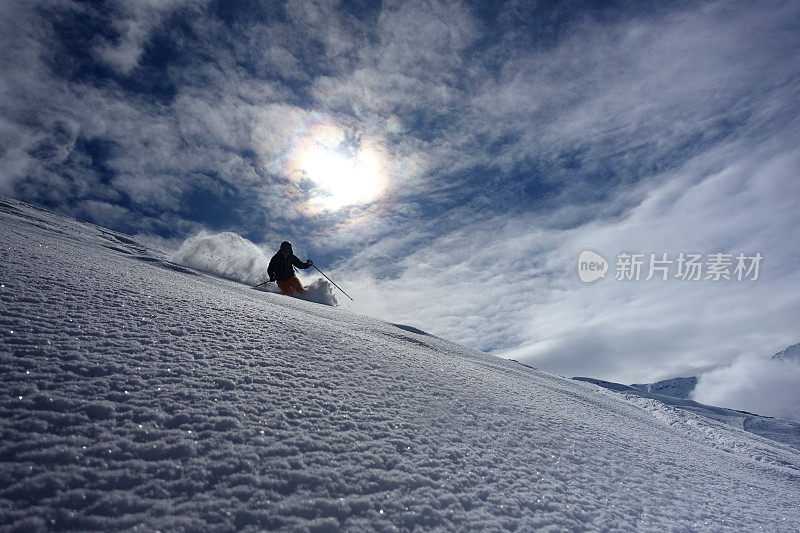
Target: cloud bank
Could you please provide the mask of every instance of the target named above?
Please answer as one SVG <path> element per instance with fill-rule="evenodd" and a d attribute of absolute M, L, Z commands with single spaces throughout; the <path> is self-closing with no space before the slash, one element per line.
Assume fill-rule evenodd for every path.
<path fill-rule="evenodd" d="M 800 360 L 776 360 L 744 356 L 735 360 L 732 364 L 714 370 L 701 375 L 697 385 L 692 394 L 692 399 L 702 403 L 727 407 L 759 414 L 800 421 Z"/>

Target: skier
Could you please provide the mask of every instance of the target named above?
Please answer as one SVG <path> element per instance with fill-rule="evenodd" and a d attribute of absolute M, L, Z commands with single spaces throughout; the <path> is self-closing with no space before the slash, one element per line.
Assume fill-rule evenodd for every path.
<path fill-rule="evenodd" d="M 287 295 L 291 295 L 295 292 L 299 294 L 305 291 L 296 275 L 295 266 L 301 269 L 306 269 L 312 266 L 313 262 L 309 259 L 304 263 L 299 260 L 293 253 L 291 243 L 285 241 L 280 244 L 280 249 L 272 258 L 268 267 L 268 274 L 271 281 L 277 281 L 277 284 L 283 293 Z"/>

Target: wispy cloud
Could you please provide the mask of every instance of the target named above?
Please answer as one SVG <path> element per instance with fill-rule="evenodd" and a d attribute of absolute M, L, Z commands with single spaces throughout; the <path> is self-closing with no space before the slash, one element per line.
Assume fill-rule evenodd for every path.
<path fill-rule="evenodd" d="M 150 39 L 152 32 L 161 25 L 165 16 L 169 15 L 177 8 L 190 5 L 196 8 L 206 3 L 205 1 L 195 2 L 188 0 L 128 0 L 128 1 L 109 4 L 109 17 L 114 33 L 113 38 L 105 38 L 100 35 L 92 49 L 96 56 L 122 74 L 129 74 L 139 63 L 145 45 Z"/>

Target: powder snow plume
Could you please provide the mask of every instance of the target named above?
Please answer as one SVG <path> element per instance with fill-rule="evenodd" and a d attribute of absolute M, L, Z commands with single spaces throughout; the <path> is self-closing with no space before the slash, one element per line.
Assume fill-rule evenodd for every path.
<path fill-rule="evenodd" d="M 261 249 L 252 242 L 233 232 L 212 233 L 203 231 L 198 234 L 185 240 L 170 260 L 197 270 L 236 281 L 253 285 L 268 280 L 267 270 L 269 263 L 269 259 Z"/>
<path fill-rule="evenodd" d="M 237 234 L 232 232 L 212 233 L 204 231 L 185 240 L 171 259 L 174 262 L 220 277 L 252 285 L 266 281 L 269 277 L 267 271 L 270 258 L 257 245 Z M 297 297 L 305 300 L 332 306 L 339 305 L 330 284 L 326 280 L 318 279 L 313 281 L 303 280 L 307 290 Z M 258 288 L 266 292 L 280 292 L 275 283 L 270 283 Z"/>
<path fill-rule="evenodd" d="M 333 288 L 329 282 L 323 279 L 317 279 L 308 284 L 305 279 L 302 282 L 306 289 L 304 293 L 296 296 L 301 299 L 312 302 L 333 306 L 338 306 L 338 301 L 333 291 Z M 275 284 L 267 284 L 266 286 L 270 292 L 279 292 Z"/>

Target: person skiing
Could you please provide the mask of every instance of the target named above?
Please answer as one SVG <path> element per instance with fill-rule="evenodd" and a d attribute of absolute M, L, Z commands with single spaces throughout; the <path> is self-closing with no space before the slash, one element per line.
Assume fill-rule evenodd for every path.
<path fill-rule="evenodd" d="M 306 269 L 312 266 L 313 262 L 309 259 L 304 263 L 299 260 L 293 253 L 291 243 L 285 241 L 280 244 L 280 250 L 271 258 L 268 268 L 269 281 L 275 281 L 283 293 L 287 295 L 291 295 L 295 292 L 299 294 L 305 291 L 296 275 L 294 268 Z"/>

